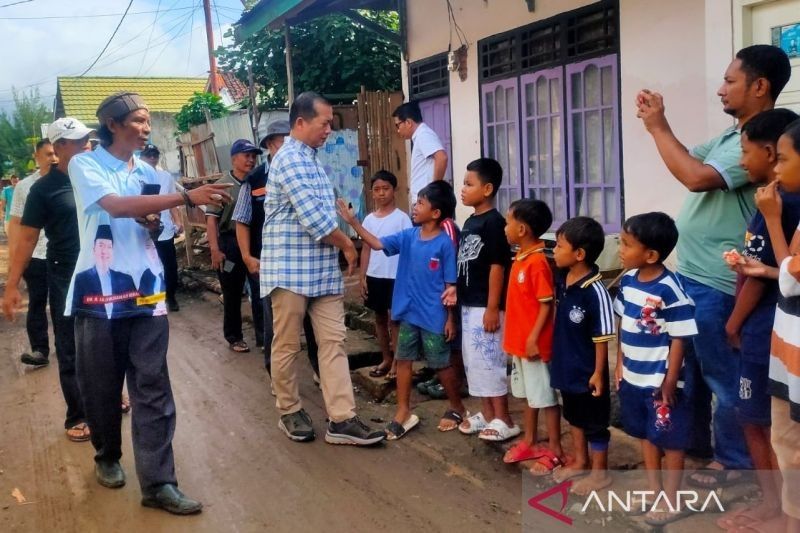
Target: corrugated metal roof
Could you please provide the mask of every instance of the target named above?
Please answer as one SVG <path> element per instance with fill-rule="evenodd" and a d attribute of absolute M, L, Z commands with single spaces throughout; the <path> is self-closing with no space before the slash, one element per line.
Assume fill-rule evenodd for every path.
<path fill-rule="evenodd" d="M 138 93 L 142 96 L 151 111 L 177 113 L 189 100 L 195 92 L 203 92 L 208 78 L 153 77 L 149 78 L 133 77 L 58 77 L 57 100 L 56 110 L 59 115 L 75 117 L 87 124 L 97 124 L 95 113 L 100 102 L 110 94 L 121 91 L 130 91 Z"/>

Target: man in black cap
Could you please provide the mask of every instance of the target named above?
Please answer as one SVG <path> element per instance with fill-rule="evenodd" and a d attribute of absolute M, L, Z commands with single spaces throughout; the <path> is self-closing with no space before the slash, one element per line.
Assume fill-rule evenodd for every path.
<path fill-rule="evenodd" d="M 213 269 L 217 270 L 222 292 L 224 309 L 223 334 L 231 350 L 241 353 L 250 351 L 248 344 L 243 340 L 241 309 L 241 296 L 245 281 L 249 284 L 251 299 L 251 306 L 257 346 L 264 346 L 264 317 L 257 278 L 249 276 L 236 240 L 235 223 L 231 218 L 236 205 L 235 201 L 222 207 L 209 207 L 206 212 L 207 232 Z M 241 186 L 249 172 L 254 169 L 257 157 L 262 151 L 246 139 L 239 139 L 233 143 L 230 152 L 231 156 L 232 170 L 215 183 L 233 185 L 228 191 L 233 199 L 238 198 Z"/>
<path fill-rule="evenodd" d="M 162 264 L 166 286 L 166 304 L 170 312 L 179 311 L 179 305 L 176 298 L 176 291 L 178 279 L 177 259 L 174 242 L 175 237 L 183 232 L 182 221 L 178 207 L 175 207 L 161 212 L 160 219 L 163 225 L 163 230 L 155 242 L 155 246 Z M 158 167 L 160 156 L 160 150 L 154 144 L 146 144 L 140 155 L 140 159 L 154 168 L 159 178 L 160 187 L 160 193 L 165 194 L 176 192 L 175 181 L 170 173 Z"/>

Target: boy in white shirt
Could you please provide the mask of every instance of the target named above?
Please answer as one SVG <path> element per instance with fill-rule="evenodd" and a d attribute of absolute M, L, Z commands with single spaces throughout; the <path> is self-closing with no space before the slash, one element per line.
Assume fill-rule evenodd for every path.
<path fill-rule="evenodd" d="M 398 256 L 388 257 L 382 253 L 371 253 L 369 246 L 363 246 L 361 254 L 361 288 L 366 306 L 375 312 L 375 324 L 376 336 L 382 351 L 382 362 L 370 371 L 370 376 L 394 378 L 392 342 L 397 340 L 398 324 L 391 320 L 390 314 L 392 298 L 398 263 Z M 365 229 L 379 238 L 397 233 L 413 226 L 407 214 L 395 206 L 395 193 L 397 185 L 397 177 L 390 172 L 380 169 L 371 179 L 371 188 L 375 210 L 365 218 L 363 225 Z"/>

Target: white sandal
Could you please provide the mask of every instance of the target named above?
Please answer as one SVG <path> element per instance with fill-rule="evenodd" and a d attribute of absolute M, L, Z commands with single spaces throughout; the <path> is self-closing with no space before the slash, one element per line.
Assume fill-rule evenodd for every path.
<path fill-rule="evenodd" d="M 483 412 L 478 412 L 478 413 L 467 418 L 458 426 L 459 431 L 463 434 L 470 435 L 478 433 L 487 427 L 488 427 L 488 423 L 482 413 Z M 469 429 L 463 429 L 462 424 L 469 422 Z"/>
<path fill-rule="evenodd" d="M 521 433 L 521 428 L 516 424 L 510 427 L 501 419 L 494 419 L 481 431 L 478 437 L 483 440 L 495 442 L 501 442 L 517 436 Z M 496 432 L 496 434 L 486 434 L 487 429 Z"/>

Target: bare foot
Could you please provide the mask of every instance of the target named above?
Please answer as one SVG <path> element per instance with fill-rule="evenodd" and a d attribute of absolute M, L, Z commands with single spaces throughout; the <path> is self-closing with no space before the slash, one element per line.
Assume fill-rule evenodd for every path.
<path fill-rule="evenodd" d="M 601 471 L 599 472 L 593 472 L 588 476 L 575 482 L 571 488 L 571 492 L 580 496 L 584 496 L 593 491 L 601 490 L 611 485 L 613 479 L 607 471 Z"/>
<path fill-rule="evenodd" d="M 553 472 L 553 478 L 556 483 L 560 483 L 573 478 L 583 476 L 589 473 L 586 469 L 588 465 L 585 463 L 580 463 L 576 461 L 572 461 L 563 466 L 556 468 Z"/>

